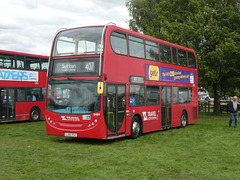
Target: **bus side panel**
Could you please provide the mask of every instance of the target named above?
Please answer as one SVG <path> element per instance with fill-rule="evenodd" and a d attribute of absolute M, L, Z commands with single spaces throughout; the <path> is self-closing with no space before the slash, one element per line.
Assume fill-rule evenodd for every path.
<path fill-rule="evenodd" d="M 150 132 L 153 131 L 161 130 L 161 111 L 159 109 L 161 108 L 158 106 L 145 106 L 145 110 L 143 107 L 142 111 L 143 121 L 144 133 Z"/>
<path fill-rule="evenodd" d="M 156 131 L 161 129 L 161 113 L 159 110 L 159 106 L 143 106 L 141 107 L 132 107 L 128 108 L 130 113 L 133 115 L 131 117 L 127 117 L 127 124 L 126 122 L 127 128 L 126 134 L 128 137 L 131 133 L 131 121 L 134 116 L 141 116 L 140 121 L 142 121 L 143 125 L 143 133 L 151 132 L 152 131 Z"/>
<path fill-rule="evenodd" d="M 45 101 L 34 101 L 30 102 L 16 102 L 15 104 L 16 108 L 15 106 L 16 121 L 18 121 L 29 120 L 30 118 L 30 112 L 33 107 L 38 107 L 40 109 L 41 113 L 41 118 L 44 118 L 45 116 Z"/>
<path fill-rule="evenodd" d="M 189 110 L 188 119 L 188 124 L 190 124 L 194 123 L 198 121 L 198 107 L 196 106 L 194 107 L 193 107 Z"/>
<path fill-rule="evenodd" d="M 183 111 L 184 109 L 187 113 L 188 119 L 188 124 L 193 124 L 191 123 L 197 122 L 197 107 L 192 107 L 195 105 L 191 104 L 192 105 L 188 104 L 187 103 L 187 107 L 186 104 L 176 104 L 178 105 L 173 105 L 172 108 L 172 127 L 177 127 L 181 126 L 181 114 Z M 196 117 L 195 119 L 193 118 Z M 194 114 L 195 112 L 195 116 Z"/>
<path fill-rule="evenodd" d="M 176 105 L 172 105 L 172 127 L 177 127 L 181 126 L 180 117 L 181 119 L 181 113 L 183 109 L 183 107 L 179 107 L 180 105 L 178 104 Z"/>
<path fill-rule="evenodd" d="M 126 116 L 126 136 L 130 136 L 131 134 L 131 125 L 132 115 L 130 118 L 127 114 Z"/>

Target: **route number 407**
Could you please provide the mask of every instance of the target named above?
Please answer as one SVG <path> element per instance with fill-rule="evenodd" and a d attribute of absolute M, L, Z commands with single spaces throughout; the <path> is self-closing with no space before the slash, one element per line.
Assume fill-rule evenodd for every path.
<path fill-rule="evenodd" d="M 89 71 L 94 71 L 95 70 L 94 67 L 94 62 L 88 62 L 85 67 L 86 70 Z"/>

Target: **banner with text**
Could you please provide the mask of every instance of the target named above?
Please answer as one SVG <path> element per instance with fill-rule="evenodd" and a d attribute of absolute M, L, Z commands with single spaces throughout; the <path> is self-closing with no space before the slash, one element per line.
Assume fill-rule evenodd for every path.
<path fill-rule="evenodd" d="M 19 70 L 2 69 L 0 69 L 0 80 L 13 81 L 20 81 L 37 82 L 38 80 L 38 72 L 31 71 Z"/>
<path fill-rule="evenodd" d="M 192 72 L 188 71 L 180 70 L 169 68 L 162 67 L 149 65 L 146 65 L 146 78 L 147 80 L 164 81 L 172 82 L 189 83 L 194 84 L 195 82 L 195 72 Z"/>

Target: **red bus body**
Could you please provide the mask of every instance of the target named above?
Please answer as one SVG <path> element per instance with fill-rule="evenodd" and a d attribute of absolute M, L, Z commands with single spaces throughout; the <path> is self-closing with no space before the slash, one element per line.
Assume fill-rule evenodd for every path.
<path fill-rule="evenodd" d="M 59 32 L 54 40 L 48 77 L 48 92 L 47 96 L 46 124 L 47 134 L 61 136 L 85 138 L 112 139 L 127 136 L 138 137 L 140 133 L 144 133 L 182 126 L 183 127 L 198 121 L 198 81 L 196 60 L 196 56 L 193 50 L 176 45 L 151 37 L 118 27 L 114 25 L 109 25 L 104 32 L 104 42 L 102 60 L 96 68 L 99 68 L 98 73 L 93 73 L 90 77 L 90 73 L 82 74 L 69 73 L 79 64 L 75 63 L 87 58 L 99 58 L 97 61 L 101 61 L 99 54 L 97 55 L 92 55 L 76 52 L 72 55 L 54 55 L 58 36 L 64 31 Z M 100 92 L 100 108 L 91 108 L 84 113 L 84 110 L 75 110 L 79 104 L 72 101 L 81 95 L 80 91 L 84 93 L 88 96 L 88 106 L 91 105 L 91 97 L 95 97 L 96 102 L 97 95 L 85 93 L 84 86 L 91 90 L 92 85 L 91 81 L 103 82 L 104 89 L 102 95 Z M 166 53 L 168 47 L 171 56 L 170 63 L 165 63 L 161 61 L 160 53 L 160 44 L 167 46 L 166 51 L 161 52 Z M 123 38 L 126 37 L 126 45 L 127 49 L 117 51 L 118 43 L 114 43 L 114 38 Z M 140 59 L 131 47 L 139 48 L 141 44 L 137 44 L 139 40 L 143 42 L 144 52 Z M 180 64 L 181 57 L 186 55 L 187 60 L 184 66 Z M 178 65 L 173 65 L 173 49 L 177 54 L 176 61 Z M 194 67 L 190 67 L 190 61 L 193 56 L 195 63 Z M 154 47 L 159 50 L 153 56 Z M 57 68 L 62 67 L 62 70 L 58 72 Z M 148 60 L 147 56 L 151 56 L 152 60 Z M 70 29 L 74 31 L 82 28 Z M 64 75 L 64 71 L 70 72 Z M 71 106 L 67 103 L 76 104 Z M 91 64 L 84 66 L 88 68 Z M 64 64 L 60 62 L 69 62 Z M 95 88 L 99 90 L 96 84 Z M 69 102 L 64 104 L 63 101 Z M 114 35 L 115 31 L 118 34 Z M 122 39 L 118 42 L 123 42 Z M 61 83 L 56 83 L 61 80 Z M 63 89 L 68 86 L 69 88 Z"/>
<path fill-rule="evenodd" d="M 1 108 L 0 117 L 0 122 L 18 121 L 29 120 L 37 120 L 45 117 L 45 95 L 47 72 L 48 56 L 43 56 L 31 54 L 15 52 L 11 51 L 0 50 L 0 94 L 1 100 L 0 104 Z"/>

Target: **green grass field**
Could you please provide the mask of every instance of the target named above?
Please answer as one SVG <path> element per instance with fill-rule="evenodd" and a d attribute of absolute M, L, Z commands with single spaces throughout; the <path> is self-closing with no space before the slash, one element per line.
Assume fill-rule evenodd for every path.
<path fill-rule="evenodd" d="M 198 122 L 183 129 L 174 129 L 149 133 L 142 136 L 134 140 L 126 138 L 115 140 L 106 140 L 79 139 L 50 136 L 46 136 L 45 121 L 35 122 L 24 122 L 0 124 L 0 179 L 65 179 L 102 179 L 106 180 L 123 179 L 145 179 L 240 179 L 240 126 L 236 129 L 228 127 L 229 114 L 224 114 L 220 116 L 216 116 L 212 114 L 200 113 Z"/>

